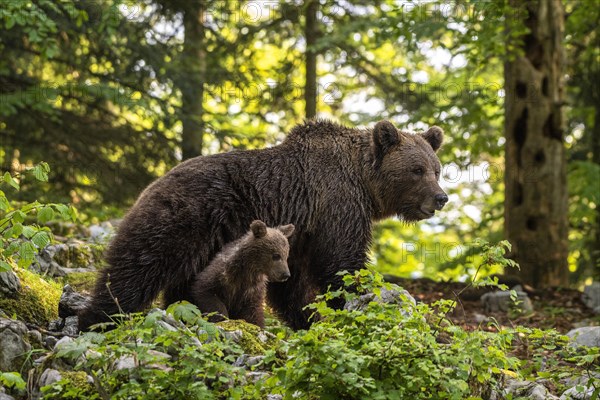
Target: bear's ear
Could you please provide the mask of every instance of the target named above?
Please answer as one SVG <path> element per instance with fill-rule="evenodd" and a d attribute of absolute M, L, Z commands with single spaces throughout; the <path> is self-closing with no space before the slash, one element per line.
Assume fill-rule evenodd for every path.
<path fill-rule="evenodd" d="M 259 220 L 256 220 L 251 223 L 250 227 L 252 231 L 255 238 L 261 238 L 267 235 L 267 227 L 265 223 Z"/>
<path fill-rule="evenodd" d="M 291 237 L 295 229 L 295 226 L 292 224 L 287 224 L 289 225 L 279 226 L 278 228 L 283 234 L 285 236 L 288 238 Z"/>
<path fill-rule="evenodd" d="M 398 131 L 392 123 L 384 119 L 376 124 L 373 130 L 373 148 L 376 164 L 380 163 L 384 156 L 390 149 L 392 147 L 400 142 Z"/>
<path fill-rule="evenodd" d="M 434 151 L 436 151 L 441 147 L 443 140 L 443 131 L 440 127 L 436 126 L 431 126 L 426 132 L 419 134 L 430 144 Z"/>

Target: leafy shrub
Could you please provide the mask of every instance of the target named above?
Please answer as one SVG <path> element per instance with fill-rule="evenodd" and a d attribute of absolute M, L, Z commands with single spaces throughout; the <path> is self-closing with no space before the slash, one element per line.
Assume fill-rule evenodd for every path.
<path fill-rule="evenodd" d="M 4 191 L 0 190 L 0 243 L 0 272 L 11 270 L 13 264 L 23 269 L 29 267 L 34 260 L 35 254 L 50 243 L 52 239 L 52 234 L 49 228 L 41 226 L 47 222 L 56 218 L 75 221 L 78 216 L 74 207 L 55 203 L 42 204 L 36 201 L 24 204 L 9 201 Z M 32 175 L 36 180 L 43 182 L 47 181 L 50 168 L 47 163 L 42 162 L 32 167 L 26 168 L 23 174 L 13 176 L 7 171 L 2 177 L 2 182 L 15 190 L 20 190 L 20 181 Z"/>
<path fill-rule="evenodd" d="M 285 398 L 356 399 L 365 398 L 376 399 L 399 398 L 422 399 L 464 399 L 471 395 L 489 390 L 502 376 L 502 370 L 517 368 L 518 360 L 505 354 L 514 336 L 507 331 L 496 334 L 484 332 L 466 332 L 455 326 L 430 326 L 428 320 L 441 320 L 432 307 L 423 304 L 415 305 L 407 301 L 401 306 L 373 301 L 363 311 L 335 310 L 326 305 L 329 300 L 341 296 L 347 301 L 351 301 L 361 294 L 369 292 L 379 293 L 382 287 L 390 288 L 380 275 L 367 270 L 360 270 L 356 274 L 344 276 L 344 282 L 357 292 L 338 291 L 319 296 L 318 302 L 311 306 L 318 315 L 318 321 L 307 331 L 297 333 L 285 346 L 287 360 L 284 366 L 276 370 L 277 374 L 271 381 L 274 389 L 279 388 Z M 449 307 L 447 301 L 433 306 Z M 443 336 L 448 340 L 439 340 Z"/>
<path fill-rule="evenodd" d="M 87 333 L 60 348 L 56 356 L 75 361 L 75 370 L 84 371 L 94 378 L 94 386 L 79 385 L 71 379 L 65 379 L 42 389 L 45 399 L 107 398 L 118 399 L 142 398 L 147 399 L 163 399 L 260 398 L 254 386 L 250 385 L 242 368 L 232 365 L 244 350 L 236 343 L 223 337 L 214 325 L 202 319 L 197 308 L 189 303 L 177 303 L 167 308 L 166 315 L 157 309 L 146 316 L 135 314 L 116 329 L 103 334 Z M 118 365 L 128 359 L 134 366 L 123 368 Z"/>

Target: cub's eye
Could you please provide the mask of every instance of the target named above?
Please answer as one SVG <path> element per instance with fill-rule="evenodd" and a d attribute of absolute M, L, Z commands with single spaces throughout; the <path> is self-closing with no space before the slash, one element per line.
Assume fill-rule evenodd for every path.
<path fill-rule="evenodd" d="M 273 261 L 278 261 L 282 259 L 280 258 L 282 258 L 280 254 L 273 254 L 272 257 Z"/>
<path fill-rule="evenodd" d="M 414 168 L 412 172 L 416 175 L 418 175 L 420 176 L 424 174 L 424 168 L 420 167 L 415 167 L 417 168 Z"/>

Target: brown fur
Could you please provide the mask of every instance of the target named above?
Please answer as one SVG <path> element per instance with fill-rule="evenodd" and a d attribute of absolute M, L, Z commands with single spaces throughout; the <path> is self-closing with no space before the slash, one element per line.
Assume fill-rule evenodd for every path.
<path fill-rule="evenodd" d="M 264 312 L 263 308 L 267 282 L 283 282 L 290 277 L 287 261 L 289 250 L 288 238 L 292 235 L 294 228 L 292 224 L 276 228 L 269 228 L 261 221 L 252 221 L 251 230 L 241 238 L 224 246 L 223 250 L 217 254 L 211 263 L 197 277 L 192 288 L 192 300 L 204 314 L 217 313 L 208 319 L 214 322 L 227 318 L 236 319 L 243 319 L 262 328 L 264 327 Z"/>
<path fill-rule="evenodd" d="M 239 151 L 189 159 L 149 186 L 126 216 L 108 251 L 108 267 L 102 271 L 97 282 L 91 307 L 80 315 L 80 327 L 85 330 L 90 324 L 106 320 L 108 315 L 119 311 L 105 285 L 110 281 L 110 290 L 126 313 L 146 308 L 164 289 L 166 303 L 191 299 L 190 287 L 196 275 L 204 269 L 225 244 L 242 236 L 252 220 L 260 219 L 270 226 L 292 223 L 297 229 L 290 241 L 289 267 L 292 277 L 285 282 L 268 284 L 268 303 L 294 329 L 309 327 L 309 311 L 302 310 L 314 297 L 315 293 L 341 286 L 341 280 L 337 273 L 342 270 L 352 272 L 364 267 L 373 221 L 396 215 L 410 222 L 428 218 L 448 200 L 438 184 L 440 165 L 435 153 L 442 140 L 442 130 L 434 126 L 421 136 L 398 131 L 390 122 L 381 121 L 372 129 L 353 129 L 326 121 L 312 120 L 295 127 L 281 145 L 261 150 Z"/>

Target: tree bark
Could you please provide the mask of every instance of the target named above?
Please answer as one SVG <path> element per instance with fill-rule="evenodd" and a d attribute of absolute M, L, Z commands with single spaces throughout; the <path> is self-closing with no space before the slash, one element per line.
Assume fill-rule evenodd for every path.
<path fill-rule="evenodd" d="M 317 53 L 314 48 L 318 37 L 317 14 L 319 4 L 318 0 L 307 0 L 305 3 L 305 24 L 306 54 L 305 53 L 306 60 L 305 64 L 306 70 L 305 99 L 305 112 L 306 118 L 312 118 L 316 116 L 317 104 Z"/>
<path fill-rule="evenodd" d="M 185 5 L 183 16 L 184 29 L 185 33 L 182 55 L 183 73 L 178 80 L 178 86 L 182 93 L 182 123 L 183 127 L 182 138 L 182 156 L 185 160 L 202 154 L 204 124 L 202 119 L 204 111 L 203 107 L 204 87 L 206 68 L 206 56 L 204 46 L 205 30 L 203 18 L 205 7 L 204 2 L 200 0 L 189 0 Z"/>
<path fill-rule="evenodd" d="M 563 140 L 564 132 L 562 112 L 563 96 L 563 36 L 564 16 L 561 0 L 534 0 L 525 2 L 509 0 L 513 12 L 524 20 L 529 32 L 523 36 L 523 53 L 506 61 L 504 71 L 506 95 L 505 104 L 506 169 L 505 180 L 505 234 L 513 246 L 511 255 L 521 266 L 520 276 L 525 283 L 539 287 L 544 287 L 568 284 L 568 222 L 567 218 L 568 200 L 566 181 L 566 160 Z"/>

